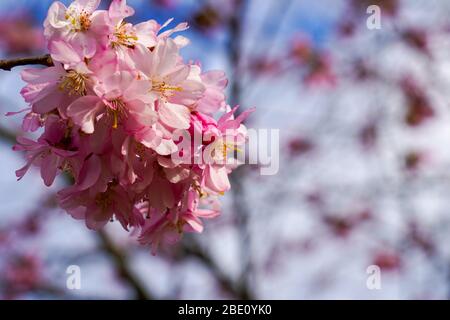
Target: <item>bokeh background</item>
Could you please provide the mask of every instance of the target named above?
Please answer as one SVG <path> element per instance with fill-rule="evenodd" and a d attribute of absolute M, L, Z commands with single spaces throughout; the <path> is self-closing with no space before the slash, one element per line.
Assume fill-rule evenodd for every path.
<path fill-rule="evenodd" d="M 182 52 L 186 60 L 200 60 L 206 70 L 225 69 L 230 77 L 228 96 L 230 103 L 258 109 L 246 123 L 251 128 L 280 129 L 280 170 L 275 176 L 261 176 L 257 165 L 243 166 L 233 174 L 231 192 L 223 198 L 223 214 L 207 224 L 204 234 L 187 236 L 175 247 L 163 247 L 155 257 L 113 222 L 101 233 L 91 231 L 56 207 L 54 197 L 58 187 L 45 188 L 34 170 L 18 183 L 13 172 L 25 162 L 21 155 L 11 150 L 15 135 L 20 134 L 20 117 L 4 117 L 5 112 L 20 110 L 26 106 L 19 93 L 22 86 L 19 67 L 10 72 L 0 71 L 0 281 L 0 298 L 5 299 L 133 299 L 137 298 L 210 299 L 450 299 L 450 19 L 450 2 L 446 0 L 165 0 L 128 0 L 137 12 L 132 21 L 154 18 L 161 23 L 172 16 L 176 22 L 188 21 L 192 27 L 186 33 L 193 43 Z M 46 53 L 41 27 L 51 0 L 0 0 L 0 58 L 11 58 Z M 66 268 L 77 264 L 81 269 L 81 290 L 68 290 Z M 366 25 L 368 5 L 381 7 L 381 29 L 369 30 Z M 381 268 L 381 290 L 369 290 L 366 284 L 370 264 Z"/>

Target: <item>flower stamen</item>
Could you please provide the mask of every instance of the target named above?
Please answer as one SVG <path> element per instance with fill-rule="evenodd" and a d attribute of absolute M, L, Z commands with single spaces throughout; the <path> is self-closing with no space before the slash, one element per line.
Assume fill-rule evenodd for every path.
<path fill-rule="evenodd" d="M 126 106 L 124 102 L 119 98 L 109 101 L 109 109 L 108 107 L 109 112 L 113 118 L 113 122 L 112 127 L 115 129 L 119 128 L 118 127 L 119 117 L 126 116 Z"/>
<path fill-rule="evenodd" d="M 134 32 L 130 32 L 127 28 L 127 23 L 123 21 L 120 25 L 117 26 L 115 31 L 114 34 L 115 41 L 111 42 L 113 47 L 118 46 L 124 46 L 128 48 L 133 49 L 135 46 L 138 40 L 138 38 Z"/>
<path fill-rule="evenodd" d="M 69 21 L 71 25 L 72 30 L 75 32 L 84 32 L 89 30 L 92 22 L 90 18 L 92 14 L 90 14 L 84 10 L 78 13 L 74 10 L 68 9 L 65 15 L 65 19 Z"/>
<path fill-rule="evenodd" d="M 83 96 L 87 94 L 86 81 L 89 79 L 86 75 L 79 73 L 73 70 L 69 70 L 65 76 L 61 77 L 61 80 L 59 84 L 59 89 L 62 91 L 68 91 L 70 96 L 71 95 L 75 94 L 79 95 Z"/>
<path fill-rule="evenodd" d="M 166 99 L 172 96 L 175 92 L 179 92 L 183 91 L 183 88 L 179 86 L 172 86 L 168 84 L 164 81 L 157 81 L 153 80 L 152 82 L 152 86 L 151 91 L 153 91 L 158 92 L 161 96 L 161 98 Z"/>

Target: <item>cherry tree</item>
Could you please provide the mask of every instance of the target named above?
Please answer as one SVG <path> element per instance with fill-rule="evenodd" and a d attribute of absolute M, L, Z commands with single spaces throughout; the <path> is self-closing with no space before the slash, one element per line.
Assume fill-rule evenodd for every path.
<path fill-rule="evenodd" d="M 234 112 L 237 120 L 248 105 L 258 108 L 246 121 L 247 127 L 280 129 L 280 171 L 274 176 L 261 176 L 258 164 L 237 167 L 230 176 L 230 191 L 223 198 L 220 194 L 222 215 L 208 222 L 203 234 L 186 235 L 174 246 L 162 245 L 153 257 L 148 247 L 137 244 L 138 234 L 130 236 L 121 229 L 140 220 L 120 217 L 90 220 L 88 226 L 107 225 L 94 233 L 58 210 L 58 191 L 79 182 L 62 177 L 19 216 L 1 225 L 0 240 L 1 245 L 2 293 L 6 298 L 35 297 L 110 297 L 110 288 L 117 289 L 112 297 L 135 298 L 447 298 L 449 290 L 448 275 L 450 262 L 447 250 L 449 154 L 444 146 L 448 143 L 448 5 L 442 1 L 322 1 L 316 4 L 309 1 L 201 1 L 194 4 L 175 0 L 148 2 L 135 7 L 137 17 L 149 6 L 156 12 L 166 12 L 178 22 L 187 21 L 192 28 L 162 40 L 157 38 L 163 31 L 145 41 L 168 42 L 187 32 L 194 37 L 189 55 L 193 60 L 206 47 L 205 63 L 226 71 L 229 81 L 225 101 L 232 106 L 242 105 Z M 1 41 L 5 55 L 16 55 L 2 62 L 2 68 L 36 63 L 55 69 L 55 61 L 63 65 L 62 72 L 72 69 L 75 59 L 81 65 L 86 62 L 71 50 L 56 41 L 53 49 L 71 54 L 69 61 L 55 60 L 55 53 L 49 58 L 36 42 L 18 40 L 13 31 Z M 104 114 L 107 130 L 122 130 L 121 104 L 104 102 L 108 88 L 100 88 L 93 94 L 81 95 L 97 105 L 95 117 Z M 157 51 L 143 52 L 130 48 L 134 39 L 126 36 L 137 21 L 111 40 L 126 61 L 139 61 L 139 54 L 154 56 Z M 158 83 L 151 89 L 163 104 L 174 103 L 180 83 Z M 66 267 L 72 264 L 81 265 L 83 290 L 65 289 Z M 17 116 L 4 119 L 1 134 L 9 146 L 15 144 L 18 128 L 14 122 Z M 381 270 L 381 290 L 370 290 L 366 284 L 368 267 L 374 265 Z M 102 122 L 85 123 L 83 113 L 74 124 L 82 128 L 82 138 L 96 133 Z M 368 9 L 373 4 L 380 9 L 380 29 L 367 29 Z M 13 188 L 23 193 L 24 184 L 31 180 L 34 188 L 43 188 L 35 169 Z M 72 73 L 65 83 L 65 89 L 84 90 L 79 77 Z M 72 103 L 61 110 L 77 117 L 84 104 Z M 12 19 L 3 23 L 2 30 L 14 30 L 17 21 L 32 21 L 28 19 Z M 6 98 L 1 101 L 4 112 L 21 109 Z M 61 228 L 68 235 L 62 246 L 49 245 L 51 236 L 61 242 Z M 2 85 L 20 76 L 14 68 L 12 74 L 2 73 Z M 27 130 L 35 128 L 37 119 L 27 116 L 23 126 Z M 87 40 L 84 54 L 90 51 L 95 65 L 96 54 Z M 36 26 L 22 22 L 21 26 L 35 34 Z M 153 242 L 155 237 L 141 235 L 141 243 Z M 110 60 L 102 57 L 99 61 L 100 72 Z M 37 148 L 48 148 L 49 139 L 45 138 Z M 136 139 L 145 139 L 146 135 L 133 133 Z M 144 230 L 153 230 L 151 218 Z M 183 116 L 176 116 L 175 122 L 183 124 Z M 177 38 L 175 46 L 184 44 L 183 38 Z M 188 62 L 191 68 L 200 68 L 200 64 Z M 142 79 L 149 79 L 151 73 L 143 72 Z M 138 210 L 149 210 L 146 203 Z M 11 150 L 4 148 L 4 154 L 12 154 Z M 142 115 L 135 121 L 147 121 Z M 163 199 L 157 196 L 152 205 Z M 106 1 L 102 10 L 110 7 Z M 156 22 L 150 28 L 161 26 Z"/>

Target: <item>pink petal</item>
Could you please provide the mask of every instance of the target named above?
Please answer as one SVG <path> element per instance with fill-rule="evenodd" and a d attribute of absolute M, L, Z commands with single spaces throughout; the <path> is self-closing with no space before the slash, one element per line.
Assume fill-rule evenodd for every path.
<path fill-rule="evenodd" d="M 157 34 L 158 24 L 153 20 L 148 20 L 150 21 L 143 22 L 135 25 L 136 34 L 137 34 L 140 43 L 141 43 L 146 47 L 148 48 L 153 47 L 157 44 L 157 37 L 156 32 Z"/>
<path fill-rule="evenodd" d="M 97 182 L 100 177 L 102 166 L 100 158 L 96 155 L 92 155 L 89 159 L 85 161 L 83 166 L 80 172 L 77 183 L 77 190 L 85 190 L 93 186 Z"/>
<path fill-rule="evenodd" d="M 37 95 L 33 103 L 32 108 L 33 112 L 40 114 L 44 114 L 49 112 L 63 105 L 65 99 L 67 99 L 64 93 L 57 88 L 57 86 L 51 85 L 43 88 L 41 92 Z"/>
<path fill-rule="evenodd" d="M 190 126 L 190 110 L 185 106 L 177 104 L 167 103 L 160 103 L 158 112 L 162 122 L 170 127 L 177 129 L 188 129 Z"/>
<path fill-rule="evenodd" d="M 87 13 L 91 13 L 95 11 L 98 7 L 100 4 L 101 0 L 77 0 L 73 3 L 76 4 L 80 7 L 80 8 L 85 10 Z"/>
<path fill-rule="evenodd" d="M 155 148 L 155 151 L 160 155 L 169 155 L 177 151 L 177 147 L 173 141 L 171 140 L 166 139 L 162 139 L 160 144 Z"/>
<path fill-rule="evenodd" d="M 109 16 L 112 21 L 116 24 L 122 20 L 133 15 L 135 13 L 134 9 L 126 5 L 126 0 L 113 0 L 113 1 L 110 6 L 109 11 Z"/>
<path fill-rule="evenodd" d="M 189 80 L 185 80 L 180 86 L 184 89 L 180 92 L 177 92 L 175 96 L 172 99 L 173 102 L 188 106 L 195 104 L 198 100 L 202 98 L 205 91 L 205 86 L 197 81 Z"/>
<path fill-rule="evenodd" d="M 135 135 L 136 140 L 143 144 L 145 146 L 149 148 L 155 149 L 156 148 L 161 144 L 162 140 L 161 136 L 157 134 L 157 132 L 151 128 L 146 130 L 145 129 L 140 131 L 137 133 Z"/>
<path fill-rule="evenodd" d="M 221 89 L 225 89 L 228 84 L 228 80 L 226 76 L 225 72 L 216 70 L 214 71 L 205 72 L 205 73 L 201 75 L 202 80 L 208 85 L 210 85 Z"/>
<path fill-rule="evenodd" d="M 224 167 L 220 167 L 208 165 L 206 168 L 205 173 L 206 177 L 205 181 L 205 185 L 211 190 L 219 193 L 228 191 L 230 189 L 230 185 L 228 177 L 227 169 Z"/>
<path fill-rule="evenodd" d="M 174 183 L 178 183 L 186 179 L 190 176 L 191 171 L 189 169 L 181 168 L 177 167 L 179 168 L 164 168 L 164 171 L 167 178 L 170 182 Z"/>
<path fill-rule="evenodd" d="M 4 115 L 7 116 L 12 116 L 22 113 L 26 111 L 30 111 L 32 109 L 30 108 L 24 108 L 26 109 L 22 109 L 18 111 L 8 112 Z"/>
<path fill-rule="evenodd" d="M 54 41 L 50 42 L 49 47 L 49 51 L 51 54 L 53 59 L 62 63 L 71 65 L 75 63 L 80 63 L 83 58 L 75 51 L 73 47 L 66 42 L 61 40 L 59 41 Z"/>
<path fill-rule="evenodd" d="M 208 219 L 214 218 L 220 215 L 220 211 L 216 210 L 206 209 L 199 209 L 195 211 L 195 215 L 198 217 Z"/>
<path fill-rule="evenodd" d="M 79 125 L 84 132 L 90 134 L 94 133 L 94 122 L 97 115 L 104 108 L 104 104 L 98 97 L 94 96 L 86 96 L 78 99 L 71 104 L 67 109 L 67 115 L 72 118 L 75 124 Z"/>
<path fill-rule="evenodd" d="M 59 157 L 55 155 L 50 154 L 49 156 L 45 157 L 46 158 L 42 161 L 41 168 L 41 176 L 46 186 L 51 186 L 53 183 L 56 176 L 57 170 L 59 164 Z"/>
<path fill-rule="evenodd" d="M 187 214 L 183 216 L 183 218 L 188 225 L 184 226 L 187 230 L 186 231 L 201 233 L 203 232 L 203 225 L 202 221 L 198 218 L 191 214 Z"/>
<path fill-rule="evenodd" d="M 64 72 L 63 68 L 59 65 L 57 66 L 49 67 L 41 69 L 25 69 L 21 72 L 21 76 L 24 81 L 31 84 L 55 83 L 58 82 L 61 76 Z"/>

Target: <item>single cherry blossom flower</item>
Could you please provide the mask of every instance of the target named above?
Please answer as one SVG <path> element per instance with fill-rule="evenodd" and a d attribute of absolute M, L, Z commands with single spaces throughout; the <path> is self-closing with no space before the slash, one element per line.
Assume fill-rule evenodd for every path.
<path fill-rule="evenodd" d="M 68 42 L 77 47 L 80 47 L 84 51 L 89 53 L 89 57 L 92 57 L 100 44 L 97 39 L 103 39 L 103 36 L 108 34 L 109 30 L 107 16 L 107 12 L 103 10 L 96 10 L 100 4 L 100 0 L 76 0 L 67 7 L 62 3 L 56 0 L 49 9 L 48 15 L 44 23 L 44 34 L 51 44 L 51 40 L 63 40 Z"/>

